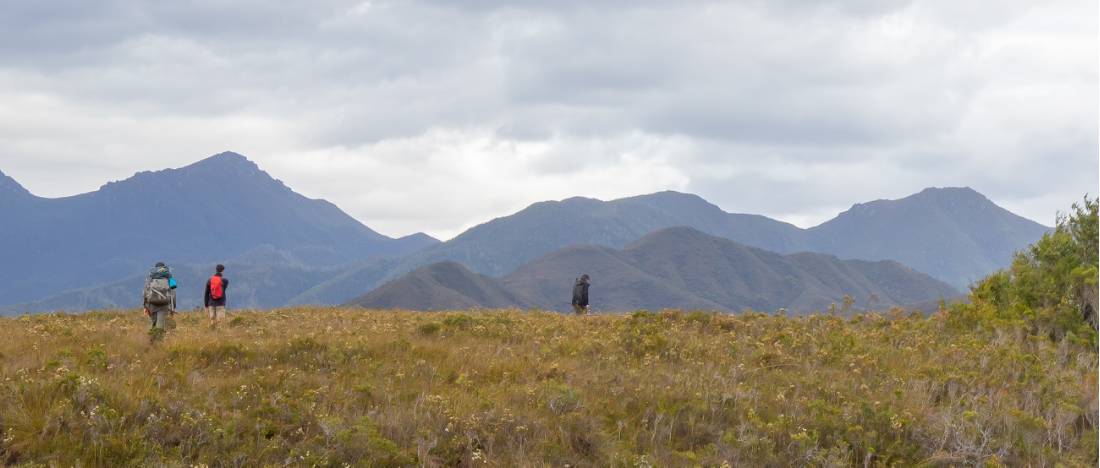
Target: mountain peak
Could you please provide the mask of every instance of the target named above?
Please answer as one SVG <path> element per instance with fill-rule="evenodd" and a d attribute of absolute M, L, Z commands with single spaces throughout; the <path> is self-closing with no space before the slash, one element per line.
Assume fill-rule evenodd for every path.
<path fill-rule="evenodd" d="M 227 168 L 237 168 L 258 169 L 259 167 L 253 162 L 244 156 L 238 153 L 230 151 L 227 151 L 210 156 L 186 167 L 216 167 L 224 169 Z"/>
<path fill-rule="evenodd" d="M 195 176 L 207 179 L 231 180 L 235 183 L 242 183 L 249 181 L 265 185 L 273 184 L 288 189 L 281 181 L 274 178 L 253 161 L 236 152 L 226 151 L 208 157 L 172 172 L 183 175 Z"/>
<path fill-rule="evenodd" d="M 830 253 L 843 258 L 858 258 L 872 260 L 894 260 L 959 286 L 963 286 L 1011 262 L 1013 252 L 1040 238 L 1047 228 L 1035 222 L 1009 212 L 970 187 L 932 187 L 900 199 L 875 201 L 856 205 L 835 218 L 813 228 L 810 250 Z"/>
<path fill-rule="evenodd" d="M 391 281 L 350 303 L 369 308 L 380 309 L 401 308 L 413 310 L 437 310 L 462 309 L 476 307 L 510 307 L 521 306 L 525 304 L 523 300 L 514 295 L 496 280 L 473 272 L 461 264 L 453 261 L 445 261 L 424 266 Z"/>
<path fill-rule="evenodd" d="M 405 242 L 420 244 L 427 246 L 441 243 L 441 241 L 423 232 L 418 232 L 398 238 L 397 240 Z"/>
<path fill-rule="evenodd" d="M 675 213 L 709 213 L 714 216 L 725 211 L 698 195 L 668 190 L 620 199 L 613 202 L 623 203 L 640 204 Z"/>
<path fill-rule="evenodd" d="M 125 180 L 108 182 L 100 189 L 111 191 L 141 189 L 164 183 L 180 184 L 189 179 L 204 181 L 217 181 L 224 186 L 238 186 L 246 181 L 263 184 L 274 184 L 286 188 L 282 183 L 261 170 L 259 166 L 242 155 L 226 151 L 176 169 L 167 169 L 152 171 L 142 171 Z"/>
<path fill-rule="evenodd" d="M 988 200 L 985 196 L 970 187 L 928 187 L 913 195 L 914 198 L 927 198 L 934 197 L 938 199 L 969 199 Z"/>
<path fill-rule="evenodd" d="M 680 192 L 672 190 L 665 190 L 647 194 L 623 198 L 623 200 L 642 200 L 674 202 L 686 202 L 711 204 L 699 195 L 688 193 Z"/>
<path fill-rule="evenodd" d="M 1004 210 L 991 200 L 979 192 L 969 187 L 931 187 L 898 201 L 913 205 L 944 210 L 964 216 L 979 212 L 994 210 Z"/>
<path fill-rule="evenodd" d="M 601 200 L 598 199 L 580 196 L 574 196 L 567 198 L 563 199 L 557 202 L 549 201 L 541 202 L 537 202 L 531 205 L 550 204 L 584 204 L 601 203 Z"/>
<path fill-rule="evenodd" d="M 864 203 L 856 203 L 847 211 L 841 214 L 841 216 L 857 213 L 870 214 L 877 212 L 878 208 L 888 206 L 920 206 L 929 207 L 933 206 L 948 207 L 980 207 L 984 205 L 994 205 L 992 201 L 979 192 L 969 187 L 928 187 L 917 193 L 898 199 L 881 199 Z"/>

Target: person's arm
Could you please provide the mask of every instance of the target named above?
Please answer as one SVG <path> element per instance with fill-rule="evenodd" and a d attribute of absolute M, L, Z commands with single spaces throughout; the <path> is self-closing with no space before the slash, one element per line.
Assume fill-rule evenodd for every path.
<path fill-rule="evenodd" d="M 582 287 L 582 306 L 587 307 L 589 304 L 589 285 L 585 283 Z"/>
<path fill-rule="evenodd" d="M 208 280 L 205 285 L 204 300 L 204 307 L 210 307 L 211 293 L 210 287 L 211 289 L 210 281 Z"/>

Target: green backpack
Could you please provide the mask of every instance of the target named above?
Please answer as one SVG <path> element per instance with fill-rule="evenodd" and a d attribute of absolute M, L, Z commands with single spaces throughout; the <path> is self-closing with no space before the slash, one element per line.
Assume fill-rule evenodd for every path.
<path fill-rule="evenodd" d="M 172 296 L 173 292 L 170 286 L 168 278 L 153 278 L 147 284 L 144 295 L 146 303 L 155 306 L 166 306 L 172 304 Z"/>

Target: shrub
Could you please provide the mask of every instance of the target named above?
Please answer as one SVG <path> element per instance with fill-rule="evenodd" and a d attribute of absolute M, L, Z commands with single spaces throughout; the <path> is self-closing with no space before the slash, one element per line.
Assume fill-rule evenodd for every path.
<path fill-rule="evenodd" d="M 418 333 L 422 336 L 433 336 L 437 334 L 442 329 L 442 325 L 437 322 L 430 322 L 420 325 L 417 329 Z"/>
<path fill-rule="evenodd" d="M 250 354 L 238 343 L 220 343 L 207 346 L 202 348 L 197 351 L 196 356 L 200 365 L 208 367 L 223 365 L 223 364 L 232 365 L 247 359 Z"/>
<path fill-rule="evenodd" d="M 1020 321 L 1029 325 L 1032 333 L 1047 336 L 1056 341 L 1067 338 L 1097 347 L 1097 288 L 1100 283 L 1100 261 L 1097 253 L 1098 231 L 1097 214 L 1098 200 L 1086 197 L 1081 204 L 1074 204 L 1070 215 L 1059 215 L 1056 228 L 1027 249 L 1016 254 L 1010 267 L 991 275 L 971 287 L 969 304 L 958 305 L 950 309 L 956 323 L 965 326 L 981 323 Z"/>
<path fill-rule="evenodd" d="M 149 347 L 143 340 L 147 325 L 137 312 L 0 319 L 0 460 L 0 464 L 23 466 L 275 466 L 850 466 L 1097 466 L 1096 352 L 1081 342 L 1032 334 L 1030 323 L 985 302 L 963 314 L 778 317 L 765 314 L 723 315 L 652 313 L 582 317 L 500 311 L 462 313 L 476 332 L 450 333 L 462 324 L 443 324 L 453 313 L 299 309 L 239 313 L 254 325 L 211 332 L 202 320 L 182 320 L 166 346 Z M 447 331 L 448 340 L 424 339 Z"/>
<path fill-rule="evenodd" d="M 473 318 L 465 314 L 455 314 L 449 315 L 443 320 L 443 325 L 456 329 L 465 330 L 473 326 L 475 322 Z"/>

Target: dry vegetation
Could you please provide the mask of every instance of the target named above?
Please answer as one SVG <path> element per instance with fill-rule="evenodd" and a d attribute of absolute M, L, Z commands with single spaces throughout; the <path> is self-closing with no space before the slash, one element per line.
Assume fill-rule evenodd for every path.
<path fill-rule="evenodd" d="M 670 312 L 588 317 L 514 311 L 426 313 L 323 309 L 288 309 L 237 314 L 215 331 L 197 314 L 179 314 L 176 327 L 157 345 L 149 345 L 146 319 L 136 312 L 28 316 L 0 320 L 0 463 L 29 465 L 394 466 L 613 466 L 966 465 L 1097 466 L 1097 355 L 1088 346 L 1031 335 L 1022 326 L 962 327 L 944 316 L 791 317 Z"/>

